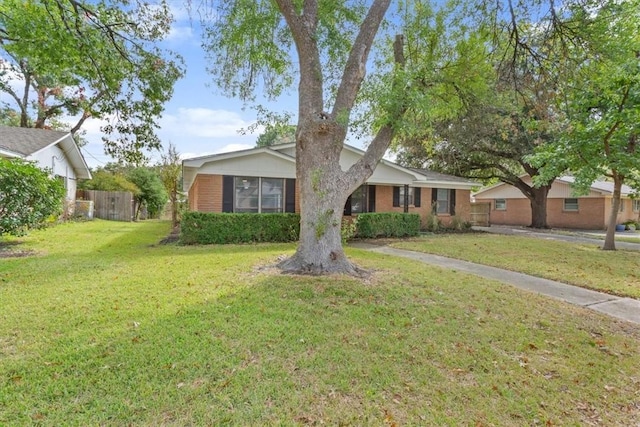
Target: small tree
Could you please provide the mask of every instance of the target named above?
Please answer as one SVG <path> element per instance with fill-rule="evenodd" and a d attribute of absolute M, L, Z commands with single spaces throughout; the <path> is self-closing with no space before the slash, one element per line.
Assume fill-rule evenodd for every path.
<path fill-rule="evenodd" d="M 178 227 L 178 206 L 180 193 L 180 186 L 181 164 L 180 156 L 174 145 L 170 143 L 166 153 L 161 155 L 161 163 L 159 167 L 160 174 L 160 178 L 168 195 L 171 206 L 172 227 Z"/>
<path fill-rule="evenodd" d="M 168 197 L 161 179 L 152 169 L 145 167 L 139 167 L 131 170 L 128 174 L 128 180 L 135 184 L 139 188 L 140 192 L 134 195 L 136 206 L 135 220 L 137 220 L 142 206 L 146 206 L 149 217 L 157 217 L 163 208 L 167 201 Z"/>
<path fill-rule="evenodd" d="M 65 192 L 64 185 L 59 181 L 50 177 L 47 173 L 31 163 L 18 159 L 0 159 L 0 236 L 4 234 L 19 235 L 25 234 L 28 229 L 36 228 L 42 225 L 48 217 L 60 213 Z"/>

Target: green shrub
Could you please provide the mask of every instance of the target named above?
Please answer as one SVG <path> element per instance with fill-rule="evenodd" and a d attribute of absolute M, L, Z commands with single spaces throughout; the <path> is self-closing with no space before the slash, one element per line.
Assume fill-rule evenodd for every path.
<path fill-rule="evenodd" d="M 458 216 L 452 216 L 450 225 L 448 228 L 453 230 L 456 231 L 468 231 L 471 229 L 472 225 L 469 221 L 466 221 L 462 218 Z"/>
<path fill-rule="evenodd" d="M 415 236 L 419 234 L 420 228 L 420 217 L 418 214 L 398 213 L 362 213 L 358 217 L 356 236 L 363 238 L 392 237 L 400 237 Z"/>
<path fill-rule="evenodd" d="M 47 171 L 42 170 L 32 163 L 18 159 L 0 159 L 0 237 L 4 234 L 19 235 L 25 234 L 28 229 L 39 227 L 45 224 L 48 218 L 59 214 L 63 206 L 63 200 L 65 193 L 64 185 L 59 180 L 51 178 Z"/>
<path fill-rule="evenodd" d="M 343 218 L 341 226 L 341 236 L 342 244 L 346 244 L 349 240 L 356 236 L 357 230 L 358 220 L 359 216 L 348 218 Z"/>
<path fill-rule="evenodd" d="M 437 232 L 442 230 L 443 226 L 441 221 L 437 216 L 437 215 L 431 212 L 426 216 L 425 222 L 423 227 L 425 231 L 433 232 Z"/>
<path fill-rule="evenodd" d="M 219 244 L 265 242 L 283 242 L 294 241 L 299 238 L 300 216 L 292 213 L 272 214 L 249 214 L 186 212 L 182 215 L 180 241 L 184 244 Z"/>

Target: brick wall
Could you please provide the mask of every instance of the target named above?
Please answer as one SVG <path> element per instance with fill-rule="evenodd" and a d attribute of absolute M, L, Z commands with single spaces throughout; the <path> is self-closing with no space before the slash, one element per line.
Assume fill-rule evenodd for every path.
<path fill-rule="evenodd" d="M 222 176 L 218 175 L 198 174 L 195 179 L 189 191 L 189 205 L 191 210 L 202 212 L 222 212 Z"/>
<path fill-rule="evenodd" d="M 393 207 L 393 186 L 388 186 L 376 185 L 376 212 L 397 212 L 401 213 L 404 211 L 402 206 L 398 207 Z M 456 216 L 461 218 L 466 221 L 470 221 L 470 214 L 471 210 L 470 201 L 470 190 L 458 190 L 456 192 L 456 204 L 455 208 Z M 424 224 L 431 211 L 432 189 L 428 188 L 421 188 L 421 205 L 419 208 L 413 207 L 409 207 L 409 213 L 418 213 L 421 217 L 421 222 Z M 440 214 L 438 217 L 444 225 L 449 225 L 452 219 L 451 215 L 447 214 Z"/>
<path fill-rule="evenodd" d="M 564 228 L 589 229 L 603 229 L 605 226 L 604 220 L 605 216 L 605 198 L 579 198 L 579 210 L 575 212 L 563 210 L 564 204 L 564 199 L 560 198 L 549 198 L 547 201 L 547 223 L 549 227 Z M 486 202 L 491 203 L 490 220 L 490 224 L 503 225 L 529 226 L 531 223 L 531 206 L 528 199 L 506 199 L 506 210 L 495 210 L 495 204 L 493 199 L 476 199 L 477 203 Z"/>
<path fill-rule="evenodd" d="M 564 199 L 548 199 L 547 204 L 547 222 L 550 227 L 586 229 L 604 229 L 605 225 L 604 221 L 605 215 L 605 198 L 578 198 L 578 212 L 563 211 Z"/>

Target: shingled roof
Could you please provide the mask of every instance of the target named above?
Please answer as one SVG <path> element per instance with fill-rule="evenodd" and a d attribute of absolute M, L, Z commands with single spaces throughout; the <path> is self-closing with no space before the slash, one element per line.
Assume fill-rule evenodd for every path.
<path fill-rule="evenodd" d="M 10 157 L 27 158 L 50 146 L 57 145 L 64 153 L 74 170 L 78 178 L 91 179 L 91 174 L 86 162 L 72 136 L 69 132 L 40 129 L 16 127 L 0 126 L 0 157 Z"/>
<path fill-rule="evenodd" d="M 69 132 L 40 129 L 0 126 L 0 149 L 15 153 L 23 157 L 31 155 L 47 147 L 60 141 L 69 135 Z"/>

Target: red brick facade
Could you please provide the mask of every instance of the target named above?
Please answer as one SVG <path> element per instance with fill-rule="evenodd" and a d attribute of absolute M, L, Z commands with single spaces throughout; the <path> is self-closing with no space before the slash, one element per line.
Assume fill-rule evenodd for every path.
<path fill-rule="evenodd" d="M 547 223 L 549 227 L 560 228 L 587 229 L 605 229 L 610 212 L 611 204 L 611 198 L 599 197 L 579 197 L 578 202 L 578 211 L 568 211 L 564 209 L 564 198 L 548 198 L 547 203 Z M 531 225 L 531 207 L 528 199 L 521 199 L 510 198 L 506 199 L 506 210 L 495 210 L 495 199 L 476 199 L 477 203 L 491 203 L 490 224 L 527 226 Z M 632 210 L 632 201 L 628 199 L 620 200 L 624 205 L 623 211 L 618 214 L 617 222 L 621 223 L 630 219 L 637 220 L 639 213 Z"/>
<path fill-rule="evenodd" d="M 222 175 L 198 174 L 189 190 L 188 197 L 190 210 L 205 212 L 222 212 Z M 376 185 L 375 204 L 375 212 L 403 212 L 403 207 L 393 207 L 393 186 Z M 455 215 L 466 221 L 470 221 L 470 191 L 457 189 L 455 195 Z M 419 213 L 423 224 L 431 211 L 432 189 L 428 188 L 421 188 L 421 207 L 409 206 L 409 213 Z M 300 194 L 298 185 L 296 183 L 295 200 L 295 211 L 300 212 Z M 451 224 L 452 216 L 448 214 L 441 214 L 437 217 L 446 225 Z"/>

